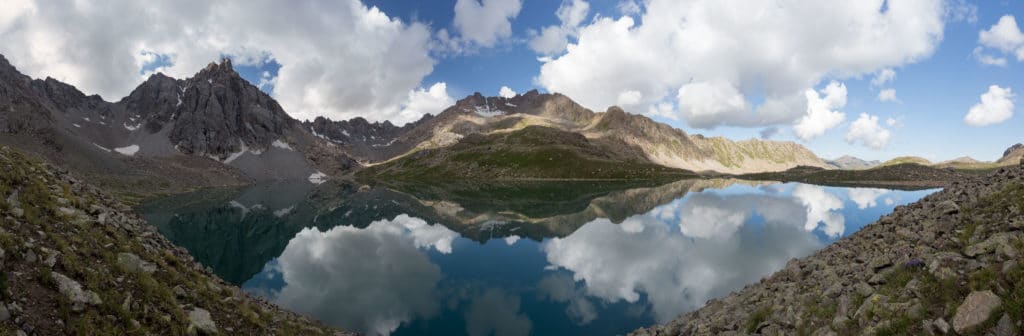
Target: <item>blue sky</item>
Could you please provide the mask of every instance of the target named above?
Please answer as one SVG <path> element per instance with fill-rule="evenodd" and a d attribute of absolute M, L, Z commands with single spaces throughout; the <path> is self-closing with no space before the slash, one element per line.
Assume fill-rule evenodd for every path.
<path fill-rule="evenodd" d="M 34 77 L 52 76 L 110 100 L 117 100 L 154 72 L 181 78 L 189 77 L 209 62 L 224 56 L 233 58 L 237 71 L 272 95 L 296 118 L 309 119 L 320 115 L 339 120 L 360 116 L 376 121 L 389 120 L 399 124 L 436 112 L 474 91 L 496 96 L 503 85 L 521 93 L 533 89 L 564 93 L 596 112 L 614 104 L 693 133 L 737 139 L 759 138 L 769 130 L 777 130 L 770 139 L 797 141 L 826 159 L 845 154 L 883 160 L 902 155 L 919 155 L 935 161 L 965 156 L 994 161 L 1008 145 L 1024 141 L 1020 93 L 1024 91 L 1024 1 L 906 0 L 895 2 L 876 0 L 830 3 L 817 1 L 603 0 L 450 0 L 428 1 L 363 0 L 280 2 L 264 0 L 181 3 L 165 0 L 142 4 L 126 0 L 111 0 L 117 4 L 85 0 L 72 7 L 45 0 L 16 0 L 0 18 L 0 51 L 19 69 Z M 895 99 L 880 102 L 881 90 L 895 90 Z M 887 71 L 895 76 L 878 85 L 871 82 Z M 965 118 L 973 108 L 978 111 L 969 125 Z"/>

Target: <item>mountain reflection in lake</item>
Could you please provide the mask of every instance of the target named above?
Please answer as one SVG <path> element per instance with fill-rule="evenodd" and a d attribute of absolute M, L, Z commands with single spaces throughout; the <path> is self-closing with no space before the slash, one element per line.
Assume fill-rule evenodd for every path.
<path fill-rule="evenodd" d="M 895 206 L 912 202 L 932 192 L 826 187 L 794 183 L 757 183 L 726 180 L 689 180 L 657 185 L 590 182 L 547 182 L 482 185 L 394 185 L 370 187 L 351 182 L 332 182 L 315 187 L 307 182 L 285 182 L 236 190 L 204 191 L 157 200 L 140 206 L 140 212 L 168 238 L 182 246 L 221 277 L 281 305 L 340 328 L 372 334 L 462 334 L 475 335 L 580 334 L 622 334 L 636 328 L 670 320 L 782 268 L 789 259 L 805 256 L 891 211 Z"/>

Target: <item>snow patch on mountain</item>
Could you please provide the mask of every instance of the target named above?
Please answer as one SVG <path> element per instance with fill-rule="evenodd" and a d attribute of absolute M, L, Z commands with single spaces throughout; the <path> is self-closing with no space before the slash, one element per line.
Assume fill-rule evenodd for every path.
<path fill-rule="evenodd" d="M 140 148 L 138 145 L 134 144 L 128 146 L 116 148 L 113 150 L 121 154 L 128 156 L 133 156 L 138 152 Z"/>
<path fill-rule="evenodd" d="M 310 175 L 308 178 L 309 181 L 314 184 L 321 184 L 327 181 L 327 175 L 321 172 L 317 171 L 316 173 Z"/>

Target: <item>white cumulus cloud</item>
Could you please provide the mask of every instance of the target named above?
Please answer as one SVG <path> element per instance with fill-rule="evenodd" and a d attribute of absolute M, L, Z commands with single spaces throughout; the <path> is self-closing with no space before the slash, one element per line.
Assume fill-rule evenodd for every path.
<path fill-rule="evenodd" d="M 1010 55 L 1014 55 L 1018 61 L 1024 61 L 1024 36 L 1017 24 L 1013 15 L 1005 15 L 1000 18 L 998 22 L 987 30 L 979 31 L 979 43 L 983 46 L 996 49 Z"/>
<path fill-rule="evenodd" d="M 847 98 L 847 90 L 844 84 L 836 82 L 832 82 L 819 93 L 813 90 L 809 90 L 805 93 L 807 101 L 807 111 L 805 115 L 797 121 L 793 128 L 795 135 L 804 141 L 808 141 L 822 135 L 828 130 L 837 126 L 845 119 L 845 114 L 837 110 L 845 106 Z"/>
<path fill-rule="evenodd" d="M 893 102 L 898 101 L 896 94 L 896 90 L 891 88 L 887 89 L 880 90 L 877 97 L 879 101 L 886 102 Z"/>
<path fill-rule="evenodd" d="M 447 92 L 447 85 L 443 82 L 433 84 L 429 89 L 420 88 L 410 91 L 407 99 L 401 112 L 395 117 L 390 119 L 399 123 L 405 123 L 413 121 L 426 114 L 431 114 L 436 115 L 449 106 L 454 105 L 455 101 Z"/>
<path fill-rule="evenodd" d="M 675 113 L 696 127 L 713 127 L 720 125 L 755 127 L 793 123 L 807 115 L 809 102 L 805 93 L 826 81 L 853 78 L 919 61 L 931 55 L 942 38 L 945 21 L 950 19 L 948 3 L 942 0 L 889 1 L 884 12 L 881 0 L 840 2 L 802 1 L 776 2 L 737 0 L 645 0 L 641 16 L 598 17 L 580 27 L 576 42 L 568 44 L 564 53 L 546 58 L 535 81 L 550 91 L 564 93 L 591 109 L 600 110 L 616 103 L 623 92 L 636 91 L 641 98 L 633 112 L 652 114 Z M 720 108 L 711 108 L 689 93 L 700 90 L 715 93 L 726 99 Z M 819 114 L 827 125 L 838 119 L 836 114 Z M 682 103 L 676 110 L 659 106 L 666 103 Z M 758 97 L 759 104 L 751 104 L 751 97 Z"/>
<path fill-rule="evenodd" d="M 1004 88 L 997 85 L 991 85 L 986 93 L 980 95 L 980 102 L 971 107 L 968 113 L 964 118 L 964 122 L 970 126 L 979 127 L 986 126 L 1003 122 L 1011 118 L 1013 113 L 1015 96 L 1010 87 Z"/>
<path fill-rule="evenodd" d="M 456 29 L 463 39 L 484 47 L 494 46 L 500 40 L 512 35 L 511 20 L 519 14 L 523 3 L 519 0 L 475 0 L 458 0 L 455 5 L 453 24 Z"/>
<path fill-rule="evenodd" d="M 588 15 L 590 6 L 588 2 L 584 0 L 563 0 L 556 14 L 561 24 L 544 27 L 529 41 L 529 47 L 538 53 L 546 55 L 550 55 L 564 51 L 569 42 L 569 37 L 575 37 L 579 26 Z"/>
<path fill-rule="evenodd" d="M 890 140 L 891 134 L 889 130 L 879 125 L 879 118 L 865 113 L 861 113 L 858 119 L 852 123 L 845 139 L 848 143 L 853 144 L 859 142 L 868 147 L 875 149 L 880 149 L 886 146 Z M 896 120 L 888 119 L 894 124 Z"/>
<path fill-rule="evenodd" d="M 1007 64 L 1007 59 L 1003 57 L 993 56 L 989 54 L 985 53 L 984 48 L 980 46 L 972 50 L 972 55 L 977 61 L 983 65 L 1005 67 Z"/>
<path fill-rule="evenodd" d="M 506 98 L 511 98 L 517 95 L 515 91 L 510 88 L 506 86 L 502 86 L 499 91 L 499 96 Z"/>
<path fill-rule="evenodd" d="M 894 80 L 896 75 L 895 71 L 891 68 L 887 68 L 879 71 L 876 75 L 871 81 L 871 86 L 881 86 L 885 84 Z"/>
<path fill-rule="evenodd" d="M 679 89 L 677 97 L 679 107 L 683 115 L 691 126 L 701 128 L 711 128 L 730 121 L 734 123 L 745 118 L 750 108 L 744 96 L 732 85 L 723 81 L 716 82 L 705 82 L 686 84 Z"/>
<path fill-rule="evenodd" d="M 423 78 L 433 70 L 434 61 L 429 54 L 432 34 L 424 24 L 402 22 L 373 7 L 368 7 L 358 0 L 295 3 L 265 0 L 239 2 L 186 0 L 182 1 L 161 0 L 144 2 L 125 0 L 37 1 L 19 1 L 12 7 L 5 2 L 0 19 L 0 51 L 19 69 L 34 77 L 51 76 L 76 86 L 88 94 L 98 93 L 108 100 L 116 100 L 126 95 L 143 80 L 139 68 L 144 65 L 163 65 L 153 70 L 179 78 L 187 78 L 224 54 L 233 57 L 236 65 L 252 65 L 273 60 L 282 65 L 273 82 L 273 94 L 289 114 L 302 120 L 324 115 L 337 120 L 360 116 L 373 120 L 397 119 L 408 92 L 420 86 Z M 157 55 L 164 55 L 169 64 L 154 64 Z"/>

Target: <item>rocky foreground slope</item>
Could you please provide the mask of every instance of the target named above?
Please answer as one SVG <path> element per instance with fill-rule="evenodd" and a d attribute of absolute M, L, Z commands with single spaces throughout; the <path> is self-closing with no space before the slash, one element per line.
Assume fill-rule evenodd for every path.
<path fill-rule="evenodd" d="M 4 335 L 138 335 L 227 334 L 250 335 L 329 335 L 337 331 L 253 297 L 226 283 L 192 260 L 186 251 L 173 245 L 149 225 L 131 213 L 130 208 L 69 175 L 3 146 L 0 151 L 0 259 L 0 332 Z"/>
<path fill-rule="evenodd" d="M 635 335 L 736 335 L 741 334 L 868 335 L 1021 335 L 1024 318 L 1024 267 L 1021 263 L 1024 242 L 1024 161 L 1021 165 L 1002 168 L 985 177 L 966 178 L 913 204 L 897 207 L 893 213 L 809 257 L 790 261 L 783 270 L 726 297 L 709 301 L 704 308 L 687 314 L 665 325 L 634 331 Z"/>

